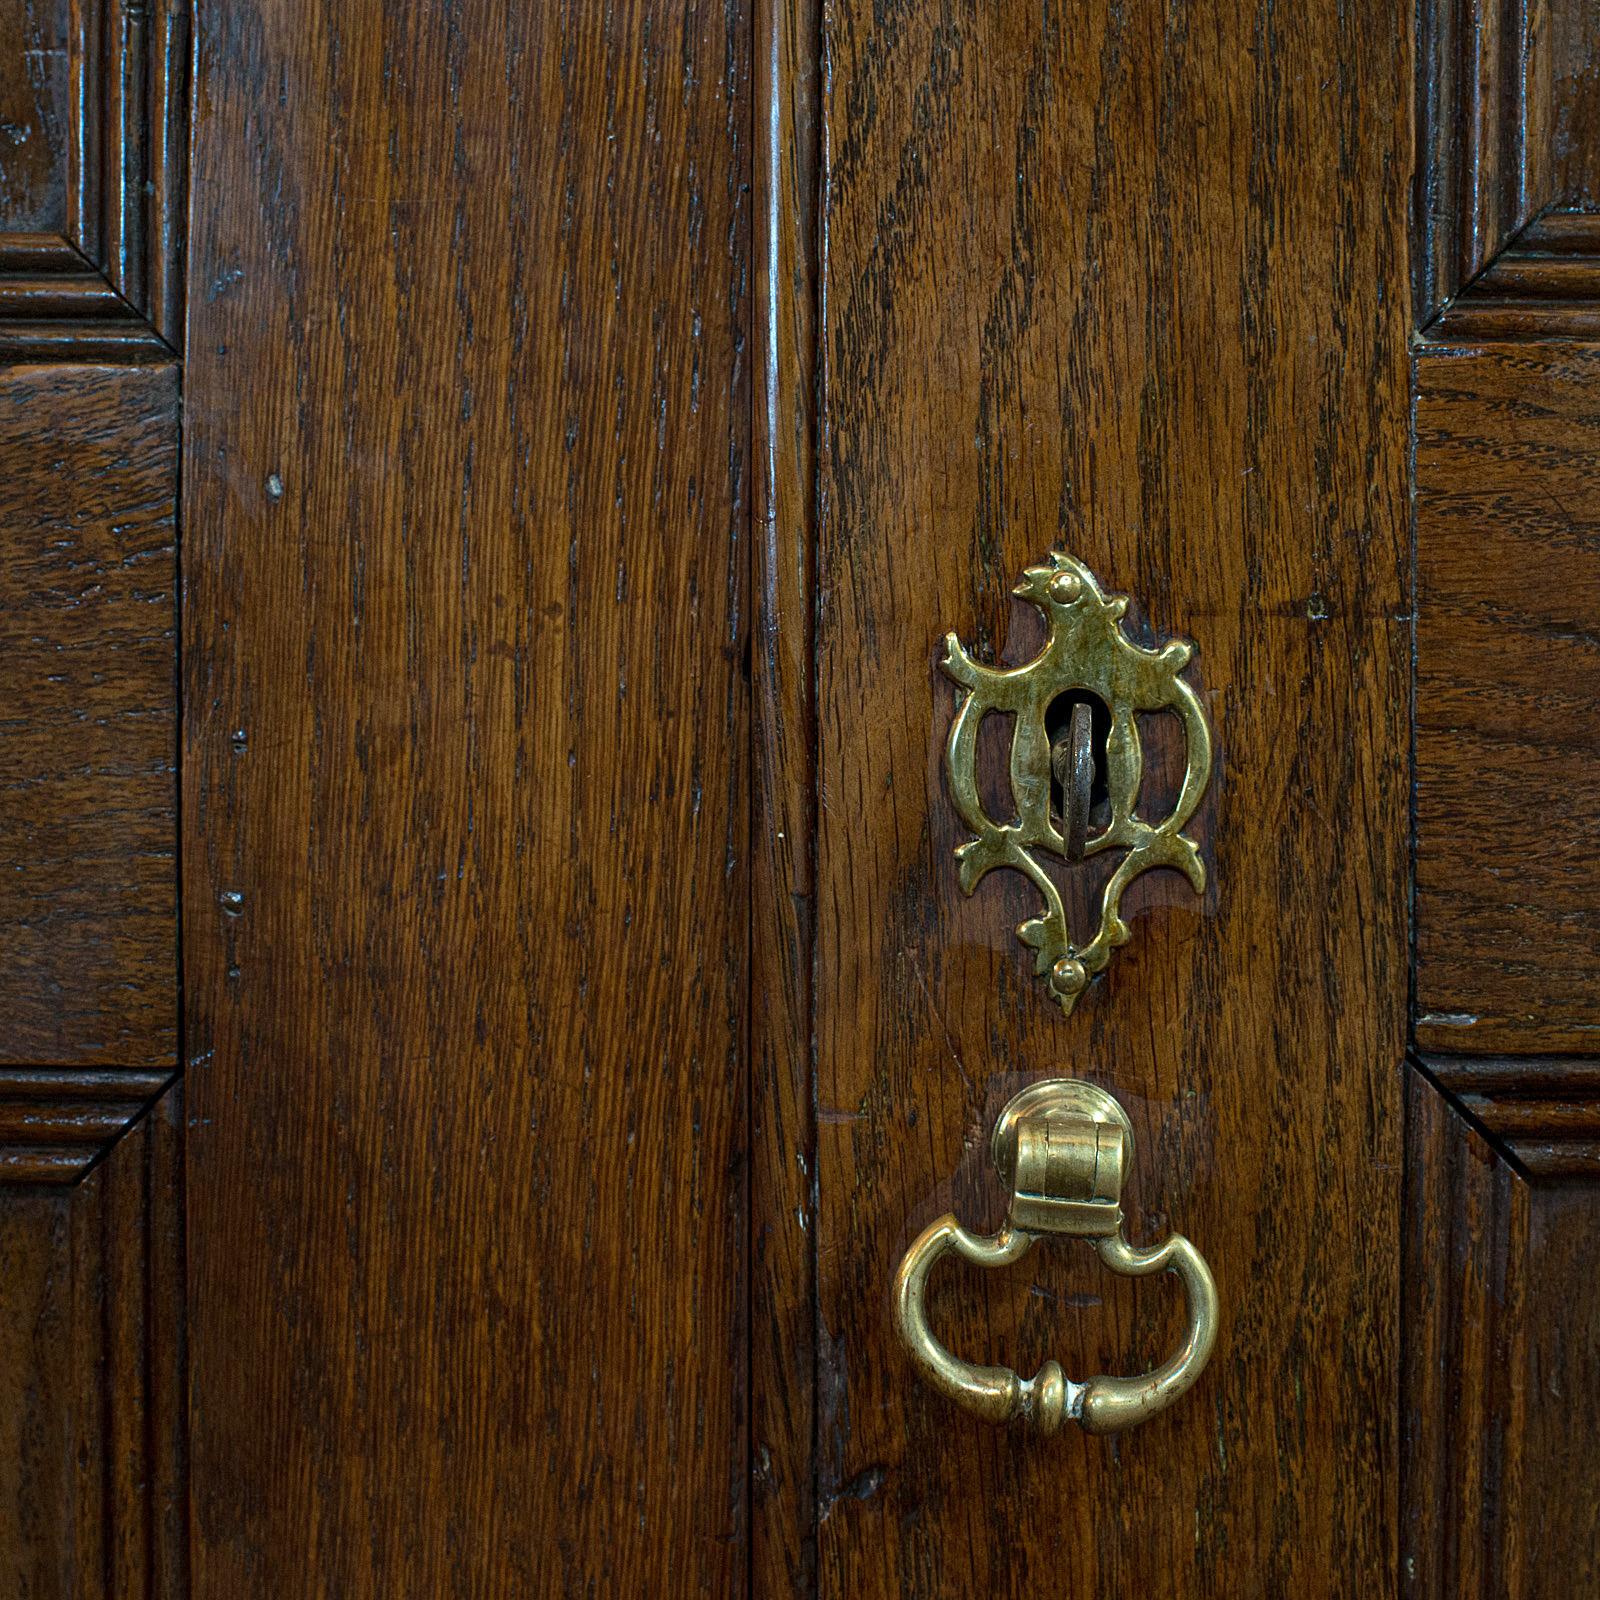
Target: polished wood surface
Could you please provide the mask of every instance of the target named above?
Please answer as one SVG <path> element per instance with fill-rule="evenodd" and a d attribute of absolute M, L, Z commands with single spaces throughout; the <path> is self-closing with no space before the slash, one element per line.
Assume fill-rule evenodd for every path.
<path fill-rule="evenodd" d="M 0 131 L 5 156 L 0 161 L 0 231 L 13 232 L 61 231 L 65 227 L 67 202 L 67 131 L 70 121 L 70 58 L 66 47 L 70 26 L 68 0 L 0 0 L 0 38 L 7 43 L 0 61 Z"/>
<path fill-rule="evenodd" d="M 1593 505 L 1593 462 L 1600 449 L 1600 349 L 1566 343 L 1426 351 L 1417 362 L 1416 1038 L 1427 1049 L 1505 1054 L 1600 1051 L 1600 857 L 1595 850 L 1595 818 L 1600 812 L 1600 527 Z"/>
<path fill-rule="evenodd" d="M 1422 1070 L 1470 1124 L 1491 1139 L 1518 1171 L 1532 1178 L 1600 1178 L 1600 1057 L 1495 1057 L 1430 1055 L 1418 1058 Z"/>
<path fill-rule="evenodd" d="M 746 1471 L 747 500 L 750 475 L 748 33 L 735 15 L 690 3 L 578 8 L 265 3 L 212 10 L 198 57 L 185 463 L 185 938 L 196 1595 L 730 1595 L 744 1579 Z"/>
<path fill-rule="evenodd" d="M 604 7 L 265 0 L 203 10 L 193 54 L 187 0 L 0 4 L 0 608 L 5 614 L 0 924 L 0 1592 L 37 1596 L 1009 1595 L 1568 1594 L 1596 1587 L 1594 1180 L 1600 1172 L 1600 892 L 1589 849 L 1599 797 L 1591 476 L 1600 390 L 1600 42 L 1589 7 L 1427 2 L 1233 13 L 1227 7 L 644 0 Z M 1219 764 L 1195 828 L 1212 880 L 1204 899 L 1159 876 L 1128 896 L 1133 937 L 1066 1023 L 1042 996 L 1014 934 L 1030 892 L 997 876 L 961 898 L 940 746 L 954 695 L 934 664 L 945 629 L 1016 663 L 1041 631 L 1009 586 L 1055 542 L 1132 596 L 1135 638 L 1192 637 Z M 1216 1269 L 1225 1317 L 1213 1366 L 1173 1411 L 1122 1438 L 1033 1440 L 974 1422 L 919 1386 L 891 1331 L 889 1281 L 906 1243 L 938 1211 L 993 1225 L 988 1127 L 1021 1083 L 1066 1071 L 1106 1084 L 1132 1113 L 1131 1237 L 1186 1232 Z M 1110 1278 L 1088 1251 L 1043 1247 L 1008 1274 L 941 1268 L 933 1324 L 963 1357 L 1134 1373 L 1168 1354 L 1183 1315 L 1172 1283 Z M 1154 724 L 1146 802 L 1170 798 L 1179 752 Z"/>
<path fill-rule="evenodd" d="M 10 367 L 0 373 L 0 655 L 5 661 L 5 694 L 0 709 L 0 1066 L 174 1069 L 177 1052 L 177 706 L 176 702 L 178 382 L 172 365 L 138 368 Z M 0 1114 L 0 1144 L 50 1142 L 6 1125 Z"/>
<path fill-rule="evenodd" d="M 825 13 L 816 951 L 820 1591 L 824 1594 L 1276 1594 L 1392 1584 L 1397 1556 L 1394 1395 L 1405 941 L 1406 700 L 1409 657 L 1405 224 L 1410 122 L 1408 13 L 1389 6 L 1311 7 L 1272 20 L 1215 7 L 1176 26 L 1149 8 L 896 5 Z M 1192 637 L 1222 766 L 1200 823 L 1213 886 L 1204 901 L 1154 881 L 1130 897 L 1134 937 L 1068 1023 L 1042 999 L 1012 929 L 1030 909 L 1027 888 L 991 881 L 964 902 L 950 851 L 962 836 L 941 778 L 940 741 L 954 698 L 933 664 L 945 628 L 1020 663 L 1040 631 L 1007 594 L 1020 568 L 1058 540 L 1140 604 L 1153 635 Z M 890 1329 L 889 1281 L 910 1238 L 951 1203 L 964 1222 L 993 1225 L 998 1197 L 980 1181 L 993 1114 L 1021 1081 L 1065 1070 L 1105 1083 L 1130 1109 L 1139 1145 L 1129 1187 L 1136 1240 L 1179 1228 L 1211 1261 L 1225 1307 L 1219 1354 L 1196 1390 L 1169 1413 L 1113 1442 L 1069 1432 L 1046 1445 L 969 1420 L 918 1384 Z M 1110 1279 L 1090 1255 L 1041 1249 L 1009 1275 L 951 1269 L 932 1288 L 933 1325 L 969 1359 L 1135 1374 L 1168 1353 L 1182 1317 L 1171 1283 Z"/>
<path fill-rule="evenodd" d="M 1410 1079 L 1404 1240 L 1401 1593 L 1409 1597 L 1574 1595 L 1595 1589 L 1600 1480 L 1591 1463 L 1600 1321 L 1591 1265 L 1600 1169 L 1600 1017 L 1592 995 L 1600 967 L 1600 881 L 1591 858 L 1600 783 L 1600 722 L 1594 690 L 1600 594 L 1590 479 L 1600 413 L 1600 219 L 1582 209 L 1594 196 L 1597 38 L 1591 6 L 1507 8 L 1479 3 L 1423 7 L 1421 178 L 1452 174 L 1419 213 L 1420 329 L 1416 364 L 1415 1037 L 1422 1049 Z M 1427 43 L 1442 21 L 1453 43 L 1447 59 Z"/>
<path fill-rule="evenodd" d="M 1528 235 L 1554 217 L 1593 210 L 1600 181 L 1600 20 L 1589 0 L 1538 0 L 1512 6 L 1497 0 L 1422 0 L 1417 9 L 1417 115 L 1414 187 L 1414 279 L 1416 320 L 1425 327 L 1450 318 L 1452 301 L 1484 290 L 1483 277 L 1519 252 Z"/>
<path fill-rule="evenodd" d="M 0 10 L 0 439 L 0 1148 L 0 1593 L 36 1600 L 186 1600 L 188 1589 L 187 1413 L 178 978 L 178 543 L 180 376 L 173 355 L 179 311 L 186 104 L 187 9 L 179 3 L 41 3 Z"/>

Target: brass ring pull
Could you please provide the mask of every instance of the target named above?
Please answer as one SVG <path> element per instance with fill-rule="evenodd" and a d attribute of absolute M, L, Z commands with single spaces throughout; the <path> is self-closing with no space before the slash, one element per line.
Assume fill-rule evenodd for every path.
<path fill-rule="evenodd" d="M 1217 1292 L 1210 1269 L 1191 1241 L 1176 1233 L 1151 1248 L 1133 1247 L 1121 1233 L 1121 1173 L 1132 1152 L 1132 1126 L 1115 1099 L 1091 1084 L 1060 1079 L 1037 1083 L 1009 1102 L 996 1125 L 993 1144 L 994 1163 L 1013 1188 L 1007 1220 L 995 1235 L 973 1235 L 948 1214 L 927 1227 L 906 1253 L 895 1278 L 896 1327 L 923 1376 L 934 1388 L 986 1420 L 1002 1423 L 1020 1419 L 1048 1436 L 1069 1416 L 1092 1434 L 1119 1431 L 1155 1415 L 1198 1379 L 1214 1347 L 1218 1322 Z M 952 1355 L 933 1335 L 924 1312 L 926 1283 L 934 1265 L 950 1251 L 976 1266 L 999 1267 L 1020 1261 L 1041 1233 L 1091 1238 L 1103 1262 L 1117 1273 L 1138 1277 L 1169 1269 L 1184 1283 L 1189 1311 L 1186 1337 L 1176 1353 L 1152 1372 L 1131 1378 L 1097 1375 L 1082 1383 L 1069 1379 L 1055 1360 L 1048 1360 L 1031 1380 L 1007 1368 L 970 1364 Z"/>

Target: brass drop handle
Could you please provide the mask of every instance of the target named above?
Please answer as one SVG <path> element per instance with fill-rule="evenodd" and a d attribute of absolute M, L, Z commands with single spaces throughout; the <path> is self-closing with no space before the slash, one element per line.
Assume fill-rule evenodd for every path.
<path fill-rule="evenodd" d="M 1134 1248 L 1122 1235 L 1121 1190 L 1125 1166 L 1131 1163 L 1134 1136 L 1125 1111 L 1105 1090 L 1079 1080 L 1051 1079 L 1033 1085 L 1009 1101 L 996 1125 L 992 1142 L 993 1163 L 1012 1191 L 1006 1222 L 993 1236 L 974 1235 L 947 1214 L 930 1225 L 909 1248 L 896 1275 L 894 1298 L 897 1329 L 925 1381 L 957 1403 L 994 1423 L 1022 1420 L 1047 1435 L 1071 1417 L 1090 1433 L 1118 1432 L 1161 1411 L 1197 1381 L 1211 1353 L 1219 1324 L 1216 1286 L 1203 1256 L 1187 1239 L 1175 1233 L 1154 1247 Z M 1167 1269 L 1177 1274 L 1186 1291 L 1189 1315 L 1185 1339 L 1173 1357 L 1141 1377 L 1094 1376 L 1081 1383 L 1066 1377 L 1057 1361 L 1048 1360 L 1031 1380 L 1007 1368 L 975 1365 L 955 1357 L 938 1341 L 927 1323 L 924 1292 L 933 1266 L 949 1252 L 977 1266 L 1000 1267 L 1020 1260 L 1038 1237 L 1049 1234 L 1091 1239 L 1105 1265 L 1124 1275 L 1143 1276 Z"/>

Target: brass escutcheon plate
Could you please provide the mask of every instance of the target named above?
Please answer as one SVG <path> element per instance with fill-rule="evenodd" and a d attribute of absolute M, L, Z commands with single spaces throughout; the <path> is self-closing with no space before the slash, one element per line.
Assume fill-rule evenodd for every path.
<path fill-rule="evenodd" d="M 1105 593 L 1087 567 L 1069 555 L 1053 551 L 1047 562 L 1027 568 L 1013 592 L 1041 610 L 1049 630 L 1045 646 L 1029 664 L 1009 670 L 976 662 L 953 632 L 947 634 L 941 668 L 961 689 L 946 748 L 947 775 L 957 812 L 974 836 L 956 848 L 960 885 L 968 896 L 991 870 L 1004 867 L 1022 872 L 1037 886 L 1044 903 L 1042 913 L 1019 924 L 1016 936 L 1035 953 L 1034 969 L 1064 1013 L 1069 1015 L 1092 977 L 1106 968 L 1112 951 L 1131 937 L 1119 911 L 1122 894 L 1142 872 L 1164 866 L 1183 873 L 1197 894 L 1205 889 L 1206 873 L 1194 841 L 1182 833 L 1209 784 L 1212 756 L 1209 730 L 1198 695 L 1180 675 L 1194 653 L 1191 643 L 1176 639 L 1153 651 L 1130 642 L 1120 627 L 1128 597 Z M 1073 945 L 1060 891 L 1033 852 L 1046 851 L 1067 863 L 1067 843 L 1051 804 L 1051 748 L 1045 717 L 1053 701 L 1075 691 L 1094 695 L 1108 708 L 1111 721 L 1104 755 L 1109 821 L 1084 843 L 1084 859 L 1113 848 L 1127 851 L 1103 890 L 1098 927 L 1086 945 Z M 1186 757 L 1182 786 L 1170 815 L 1154 823 L 1137 814 L 1144 765 L 1136 714 L 1174 711 L 1185 729 Z M 1005 824 L 989 817 L 980 800 L 976 765 L 980 724 L 990 713 L 1014 714 L 1009 770 L 1017 820 Z"/>

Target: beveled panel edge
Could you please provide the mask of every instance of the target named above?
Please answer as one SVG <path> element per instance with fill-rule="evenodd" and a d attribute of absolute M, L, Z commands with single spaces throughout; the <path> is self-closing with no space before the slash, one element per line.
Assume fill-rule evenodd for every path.
<path fill-rule="evenodd" d="M 1400 1226 L 1402 1275 L 1400 1510 L 1401 1552 L 1398 1591 L 1403 1600 L 1453 1600 L 1462 1594 L 1519 1593 L 1516 1530 L 1501 1513 L 1506 1451 L 1523 1435 L 1525 1419 L 1514 1374 L 1527 1369 L 1526 1284 L 1514 1265 L 1525 1249 L 1530 1193 L 1525 1177 L 1415 1057 L 1406 1071 L 1406 1165 Z"/>
<path fill-rule="evenodd" d="M 1411 1064 L 1526 1182 L 1560 1179 L 1600 1182 L 1600 1056 L 1460 1056 L 1414 1051 Z"/>
<path fill-rule="evenodd" d="M 1568 208 L 1578 199 L 1560 166 L 1567 93 L 1571 93 L 1571 38 L 1553 25 L 1544 7 L 1507 0 L 1422 0 L 1417 13 L 1416 145 L 1412 205 L 1414 323 L 1428 342 L 1594 337 L 1600 334 L 1600 300 L 1589 289 L 1600 273 L 1600 217 Z M 1548 269 L 1552 247 L 1570 263 L 1562 272 Z M 1573 254 L 1590 257 L 1586 271 L 1572 271 Z"/>
<path fill-rule="evenodd" d="M 130 1068 L 66 1068 L 25 1065 L 0 1067 L 0 1186 L 20 1184 L 71 1185 L 85 1178 L 179 1077 L 177 1072 Z"/>
<path fill-rule="evenodd" d="M 1460 293 L 1441 310 L 1420 336 L 1424 345 L 1600 338 L 1600 214 L 1576 211 L 1547 211 L 1528 222 Z"/>
<path fill-rule="evenodd" d="M 181 345 L 189 110 L 190 0 L 87 0 L 75 10 L 70 42 L 73 106 L 68 179 L 70 223 L 68 234 L 0 233 L 0 358 L 104 361 L 176 352 Z"/>
<path fill-rule="evenodd" d="M 1524 15 L 1510 28 L 1493 0 L 1421 0 L 1417 12 L 1416 69 L 1416 143 L 1412 206 L 1414 315 L 1417 327 L 1428 328 L 1453 298 L 1507 245 L 1542 202 L 1528 193 L 1528 87 L 1536 69 Z"/>

